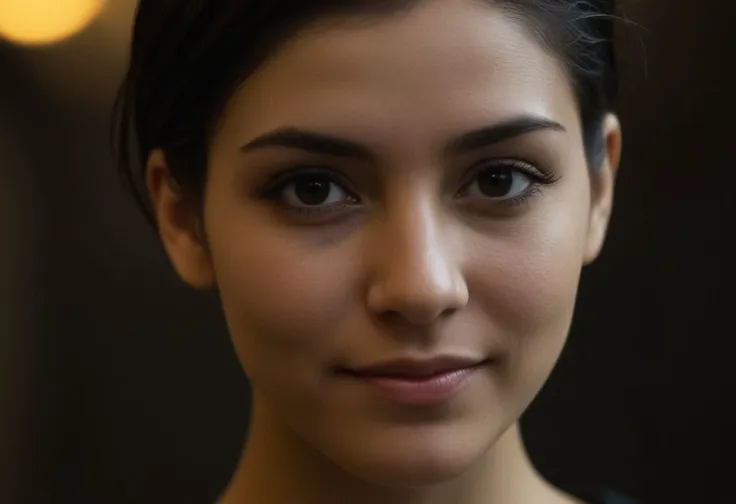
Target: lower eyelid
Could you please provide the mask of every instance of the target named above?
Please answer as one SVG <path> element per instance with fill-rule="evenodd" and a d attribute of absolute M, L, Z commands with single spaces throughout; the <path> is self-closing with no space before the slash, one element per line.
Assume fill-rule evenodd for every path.
<path fill-rule="evenodd" d="M 515 197 L 503 200 L 494 200 L 490 198 L 474 197 L 461 198 L 458 204 L 468 209 L 473 213 L 477 213 L 482 215 L 501 216 L 506 212 L 512 212 L 518 210 L 523 206 L 531 204 L 532 200 L 540 196 L 544 191 L 544 186 L 535 183 L 523 193 Z"/>

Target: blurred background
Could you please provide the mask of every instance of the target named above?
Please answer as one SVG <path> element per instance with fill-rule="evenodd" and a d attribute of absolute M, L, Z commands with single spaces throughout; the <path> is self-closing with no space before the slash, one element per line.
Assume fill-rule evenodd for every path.
<path fill-rule="evenodd" d="M 186 290 L 172 274 L 155 237 L 120 184 L 109 151 L 109 117 L 114 95 L 124 69 L 135 0 L 0 0 L 0 383 L 0 503 L 212 503 L 230 476 L 246 433 L 249 390 L 232 353 L 215 299 Z M 592 484 L 611 485 L 648 503 L 736 503 L 728 468 L 734 447 L 725 440 L 733 430 L 734 360 L 728 348 L 734 337 L 734 190 L 733 118 L 735 85 L 732 20 L 725 1 L 633 0 L 623 3 L 627 17 L 642 27 L 622 23 L 621 40 L 624 87 L 620 110 L 625 130 L 625 155 L 609 243 L 601 260 L 585 272 L 570 344 L 551 380 L 524 420 L 524 432 L 536 464 L 553 482 L 570 489 Z"/>

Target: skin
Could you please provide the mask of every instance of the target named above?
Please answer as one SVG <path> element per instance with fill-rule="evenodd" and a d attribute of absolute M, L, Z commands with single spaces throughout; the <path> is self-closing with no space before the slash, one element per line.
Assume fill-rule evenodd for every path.
<path fill-rule="evenodd" d="M 151 153 L 146 179 L 165 248 L 181 278 L 196 289 L 218 289 L 236 352 L 253 386 L 253 419 L 242 461 L 221 502 L 296 503 L 554 503 L 574 501 L 546 484 L 527 459 L 518 429 L 518 419 L 541 388 L 558 359 L 569 331 L 581 269 L 599 255 L 610 215 L 621 134 L 616 117 L 607 116 L 603 131 L 608 149 L 604 164 L 591 172 L 586 165 L 578 107 L 563 65 L 503 12 L 465 0 L 424 2 L 407 14 L 360 24 L 323 21 L 304 30 L 235 92 L 211 139 L 204 209 L 199 209 L 171 183 L 163 151 Z M 465 387 L 445 404 L 427 408 L 402 407 L 377 398 L 367 387 L 333 373 L 333 365 L 360 366 L 402 356 L 426 357 L 447 354 L 494 360 L 474 373 Z M 313 214 L 296 213 L 293 183 L 270 199 L 260 191 L 285 169 L 307 164 L 339 177 L 329 187 L 329 203 Z M 242 146 L 265 134 L 288 126 L 357 142 L 372 152 L 372 159 L 320 154 L 291 147 L 267 146 L 243 150 Z M 473 175 L 480 162 L 519 159 L 554 179 L 550 184 L 524 189 L 530 177 L 512 170 L 516 188 L 528 196 L 515 204 L 484 194 Z M 542 129 L 460 153 L 445 153 L 444 146 L 459 135 L 524 116 L 542 117 L 563 127 Z"/>

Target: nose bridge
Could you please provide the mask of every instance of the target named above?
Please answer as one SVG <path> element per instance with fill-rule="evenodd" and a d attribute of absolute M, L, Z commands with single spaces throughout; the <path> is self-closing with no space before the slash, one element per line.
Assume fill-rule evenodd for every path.
<path fill-rule="evenodd" d="M 423 283 L 425 288 L 437 288 L 448 283 L 452 258 L 448 256 L 450 247 L 443 243 L 441 239 L 443 225 L 430 205 L 422 201 L 408 207 L 403 218 L 397 218 L 392 234 L 394 246 L 394 252 L 389 255 L 389 268 L 391 276 L 396 276 L 398 280 L 403 279 L 409 285 L 416 283 Z"/>
<path fill-rule="evenodd" d="M 429 324 L 441 315 L 461 308 L 467 301 L 468 295 L 462 272 L 461 261 L 457 248 L 450 242 L 451 236 L 449 225 L 431 199 L 423 196 L 416 190 L 413 196 L 406 193 L 386 213 L 379 231 L 381 252 L 380 259 L 369 293 L 370 308 L 377 312 L 398 314 L 413 324 Z"/>

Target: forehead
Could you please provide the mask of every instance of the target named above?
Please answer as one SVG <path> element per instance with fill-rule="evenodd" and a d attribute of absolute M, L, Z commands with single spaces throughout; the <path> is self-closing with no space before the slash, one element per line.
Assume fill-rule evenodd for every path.
<path fill-rule="evenodd" d="M 224 129 L 237 134 L 239 139 L 284 126 L 310 127 L 345 136 L 372 137 L 378 142 L 398 138 L 454 134 L 458 130 L 525 114 L 546 116 L 564 124 L 570 131 L 577 128 L 577 109 L 573 92 L 561 62 L 540 46 L 526 28 L 497 8 L 468 0 L 435 0 L 422 3 L 408 12 L 369 20 L 343 19 L 323 20 L 302 30 L 259 70 L 247 80 L 236 94 L 226 114 Z"/>

